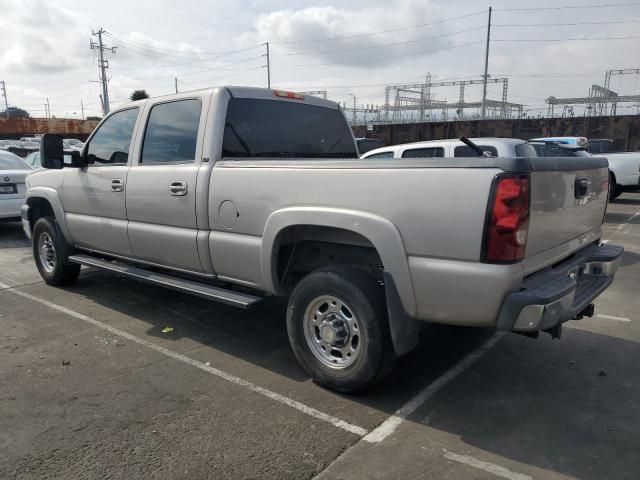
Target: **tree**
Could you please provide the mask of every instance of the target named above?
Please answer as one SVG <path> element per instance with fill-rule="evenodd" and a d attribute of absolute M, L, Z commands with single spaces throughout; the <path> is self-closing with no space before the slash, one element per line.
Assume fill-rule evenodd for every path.
<path fill-rule="evenodd" d="M 0 113 L 0 118 L 6 118 L 7 116 L 10 118 L 26 118 L 30 117 L 30 114 L 25 110 L 18 107 L 8 107 L 5 111 L 1 112 Z"/>
<path fill-rule="evenodd" d="M 134 90 L 129 98 L 133 101 L 145 99 L 149 98 L 149 94 L 143 89 L 139 90 Z"/>

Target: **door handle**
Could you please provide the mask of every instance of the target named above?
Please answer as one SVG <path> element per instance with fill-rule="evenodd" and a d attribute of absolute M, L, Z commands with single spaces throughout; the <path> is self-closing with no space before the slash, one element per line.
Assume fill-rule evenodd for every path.
<path fill-rule="evenodd" d="M 111 190 L 114 192 L 122 192 L 124 189 L 124 183 L 122 179 L 112 179 L 111 184 Z"/>
<path fill-rule="evenodd" d="M 170 194 L 174 196 L 184 196 L 186 195 L 188 190 L 188 186 L 186 181 L 172 181 L 170 184 Z"/>

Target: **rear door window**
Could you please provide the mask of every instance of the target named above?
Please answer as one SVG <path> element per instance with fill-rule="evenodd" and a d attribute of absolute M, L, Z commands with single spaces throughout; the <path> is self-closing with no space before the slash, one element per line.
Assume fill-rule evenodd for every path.
<path fill-rule="evenodd" d="M 146 129 L 144 139 L 141 160 L 141 164 L 164 163 L 190 163 L 195 161 L 198 130 L 200 121 L 201 103 L 199 99 L 188 99 L 159 104 L 152 107 Z"/>
<path fill-rule="evenodd" d="M 404 151 L 402 155 L 403 158 L 421 158 L 440 157 L 444 157 L 444 148 L 440 147 L 429 147 L 427 148 L 423 148 L 409 149 Z"/>
<path fill-rule="evenodd" d="M 222 153 L 223 157 L 256 158 L 359 158 L 352 133 L 341 111 L 332 108 L 286 101 L 243 98 L 233 98 L 229 101 L 225 123 Z"/>
<path fill-rule="evenodd" d="M 465 145 L 460 146 L 456 146 L 454 150 L 454 157 L 478 157 L 478 154 L 472 149 Z M 497 150 L 494 146 L 478 145 L 484 151 L 488 151 L 495 157 L 499 156 Z"/>

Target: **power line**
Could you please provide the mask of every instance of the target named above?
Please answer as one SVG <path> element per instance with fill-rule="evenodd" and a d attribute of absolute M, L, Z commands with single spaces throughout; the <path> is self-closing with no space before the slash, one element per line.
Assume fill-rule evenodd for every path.
<path fill-rule="evenodd" d="M 193 72 L 189 72 L 188 75 L 196 75 L 201 73 L 210 71 L 215 70 L 240 70 L 245 67 L 239 68 L 228 68 L 227 66 L 235 65 L 254 60 L 261 59 L 264 55 L 259 55 L 257 56 L 249 57 L 238 61 L 226 64 L 222 67 L 218 66 L 214 66 L 204 69 Z M 172 74 L 171 75 L 159 76 L 155 75 L 143 77 L 125 77 L 135 80 L 162 79 L 167 78 L 173 78 L 177 75 Z"/>
<path fill-rule="evenodd" d="M 259 48 L 263 45 L 257 44 L 252 46 L 239 49 L 227 50 L 212 52 L 194 52 L 191 54 L 177 50 L 165 49 L 159 47 L 155 47 L 145 44 L 126 39 L 119 35 L 112 32 L 106 32 L 106 34 L 120 41 L 134 45 L 147 50 L 154 50 L 159 53 L 173 52 L 177 54 L 170 56 L 213 55 L 224 56 Z"/>
<path fill-rule="evenodd" d="M 522 7 L 499 9 L 495 9 L 495 11 L 500 11 L 504 12 L 513 11 L 533 11 L 554 10 L 577 9 L 600 8 L 627 7 L 631 7 L 640 6 L 640 3 L 636 2 L 636 3 L 608 4 L 577 5 L 569 6 L 545 7 Z"/>
<path fill-rule="evenodd" d="M 356 38 L 384 34 L 393 32 L 402 31 L 430 26 L 442 23 L 480 15 L 485 13 L 484 11 L 480 11 L 469 14 L 453 17 L 446 18 L 432 22 L 405 27 L 401 27 L 393 29 L 375 32 L 358 34 L 311 39 L 290 41 L 271 42 L 271 44 L 293 44 L 317 42 Z"/>
<path fill-rule="evenodd" d="M 570 26 L 593 25 L 600 25 L 623 24 L 640 23 L 640 19 L 633 19 L 635 20 L 613 21 L 583 22 L 563 23 L 538 23 L 516 24 L 493 24 L 492 27 L 537 27 L 560 26 Z"/>
<path fill-rule="evenodd" d="M 349 65 L 354 63 L 358 63 L 400 58 L 414 56 L 419 56 L 468 46 L 476 45 L 484 43 L 483 41 L 476 41 L 437 49 L 414 53 L 390 56 L 376 57 L 372 57 L 364 59 L 354 59 L 349 61 L 343 62 L 318 63 L 316 64 L 303 64 L 283 65 L 283 67 L 309 67 L 320 66 L 343 65 Z"/>
<path fill-rule="evenodd" d="M 624 36 L 620 37 L 595 37 L 573 38 L 569 37 L 565 38 L 549 39 L 495 39 L 491 41 L 498 42 L 553 42 L 576 41 L 598 41 L 621 40 L 638 39 L 640 36 Z"/>
<path fill-rule="evenodd" d="M 445 37 L 478 30 L 486 28 L 483 26 L 480 26 L 454 32 L 419 38 L 418 39 L 382 44 L 365 47 L 352 48 L 348 49 L 330 50 L 311 52 L 284 53 L 280 55 L 290 56 L 305 55 L 312 55 L 342 52 L 365 50 L 400 45 L 420 42 L 426 40 Z"/>

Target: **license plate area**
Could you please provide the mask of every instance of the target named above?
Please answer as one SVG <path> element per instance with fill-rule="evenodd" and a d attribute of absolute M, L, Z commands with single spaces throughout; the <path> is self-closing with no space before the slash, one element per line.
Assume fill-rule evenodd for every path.
<path fill-rule="evenodd" d="M 17 192 L 17 185 L 13 183 L 1 183 L 0 186 L 0 194 L 16 194 Z"/>

